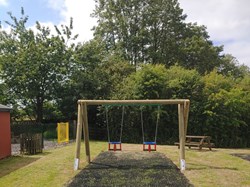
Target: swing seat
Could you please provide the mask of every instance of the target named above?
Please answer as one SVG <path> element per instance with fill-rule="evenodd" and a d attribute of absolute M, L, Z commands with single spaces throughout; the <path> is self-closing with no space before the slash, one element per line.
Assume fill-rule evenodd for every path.
<path fill-rule="evenodd" d="M 121 142 L 119 141 L 120 142 L 111 141 L 113 142 L 109 142 L 108 145 L 108 150 L 111 151 L 111 150 L 114 151 L 121 151 L 122 149 Z M 113 148 L 110 146 L 113 145 Z"/>
<path fill-rule="evenodd" d="M 152 151 L 156 151 L 156 142 L 143 142 L 143 151 L 147 151 L 151 152 Z M 148 148 L 145 147 L 148 146 Z M 152 144 L 152 148 L 151 146 Z"/>

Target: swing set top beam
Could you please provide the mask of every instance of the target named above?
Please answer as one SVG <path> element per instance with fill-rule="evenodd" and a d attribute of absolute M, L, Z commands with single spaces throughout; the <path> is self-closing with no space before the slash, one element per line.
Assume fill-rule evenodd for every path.
<path fill-rule="evenodd" d="M 181 104 L 187 103 L 191 102 L 187 99 L 164 99 L 158 100 L 154 99 L 156 100 L 78 100 L 78 104 L 95 105 L 132 105 L 130 106 L 139 105 L 164 105 Z"/>

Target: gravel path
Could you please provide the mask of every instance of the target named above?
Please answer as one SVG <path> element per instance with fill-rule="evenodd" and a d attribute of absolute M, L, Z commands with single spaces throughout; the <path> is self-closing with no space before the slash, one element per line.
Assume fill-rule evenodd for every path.
<path fill-rule="evenodd" d="M 79 187 L 83 186 L 92 187 L 90 186 L 96 187 L 103 186 L 101 187 L 124 186 L 129 186 L 134 187 L 141 186 L 146 187 L 150 186 L 159 187 L 164 187 L 168 186 L 175 187 L 187 187 L 192 186 L 186 178 L 180 171 L 177 167 L 170 159 L 166 158 L 164 154 L 156 152 L 152 153 L 144 152 L 125 152 L 104 152 L 100 154 L 93 161 L 93 162 L 86 167 L 67 184 L 68 187 Z"/>
<path fill-rule="evenodd" d="M 233 154 L 231 155 L 236 156 L 248 161 L 250 161 L 250 154 L 239 153 L 237 154 Z"/>
<path fill-rule="evenodd" d="M 52 141 L 44 140 L 44 148 L 43 150 L 53 149 L 54 148 L 61 147 L 67 145 L 69 144 L 65 144 L 63 143 L 59 144 L 55 141 Z M 16 144 L 12 144 L 11 147 L 12 155 L 19 155 L 20 153 L 20 143 Z"/>

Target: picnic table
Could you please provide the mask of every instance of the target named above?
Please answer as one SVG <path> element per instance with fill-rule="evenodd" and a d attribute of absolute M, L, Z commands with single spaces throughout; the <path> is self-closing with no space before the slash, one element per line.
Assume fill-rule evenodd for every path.
<path fill-rule="evenodd" d="M 211 138 L 210 136 L 195 136 L 187 135 L 186 137 L 185 146 L 188 146 L 189 148 L 193 147 L 197 147 L 201 150 L 204 147 L 209 148 L 209 150 L 212 150 L 212 147 L 214 147 L 214 144 L 210 142 Z M 175 142 L 175 145 L 178 145 L 178 149 L 180 147 L 179 142 Z"/>

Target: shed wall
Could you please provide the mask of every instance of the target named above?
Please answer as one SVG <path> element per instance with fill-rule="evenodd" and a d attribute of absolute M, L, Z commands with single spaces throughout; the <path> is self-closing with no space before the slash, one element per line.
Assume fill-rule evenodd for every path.
<path fill-rule="evenodd" d="M 11 155 L 11 137 L 10 120 L 10 114 L 11 113 L 7 112 L 0 111 L 0 159 L 7 157 Z"/>

